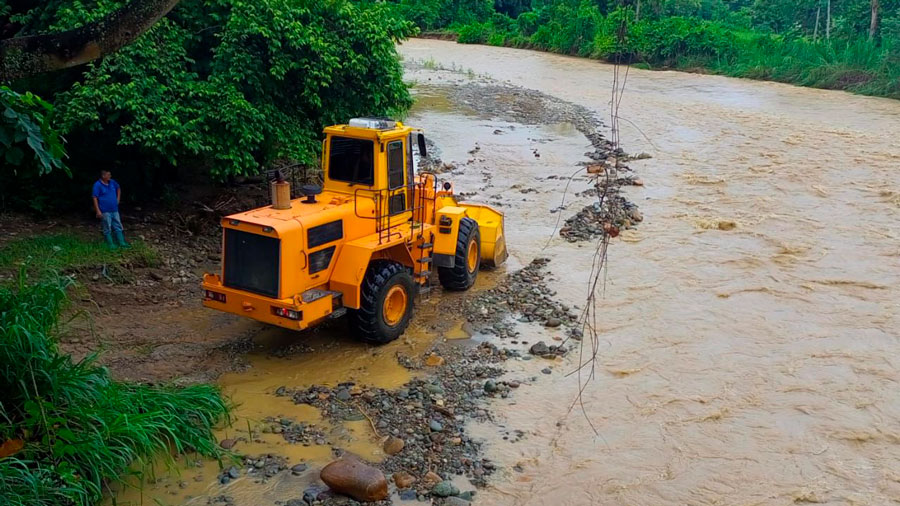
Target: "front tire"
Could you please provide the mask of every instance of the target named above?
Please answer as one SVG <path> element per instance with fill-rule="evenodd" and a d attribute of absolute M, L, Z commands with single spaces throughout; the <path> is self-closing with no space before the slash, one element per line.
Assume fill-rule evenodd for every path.
<path fill-rule="evenodd" d="M 363 341 L 374 344 L 385 344 L 398 338 L 407 329 L 413 313 L 414 281 L 407 268 L 398 262 L 387 260 L 375 260 L 370 263 L 360 289 L 360 308 L 351 312 L 350 323 L 356 335 Z"/>
<path fill-rule="evenodd" d="M 481 262 L 480 239 L 480 231 L 476 221 L 464 216 L 460 221 L 454 264 L 453 268 L 439 266 L 438 271 L 440 282 L 445 289 L 456 291 L 463 291 L 469 289 L 475 282 Z"/>

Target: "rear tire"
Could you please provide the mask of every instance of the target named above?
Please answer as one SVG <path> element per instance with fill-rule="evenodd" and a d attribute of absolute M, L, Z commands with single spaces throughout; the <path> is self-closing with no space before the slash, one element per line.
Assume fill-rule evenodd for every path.
<path fill-rule="evenodd" d="M 360 289 L 360 309 L 350 311 L 350 325 L 359 339 L 372 344 L 385 344 L 398 338 L 407 329 L 413 313 L 413 298 L 415 294 L 415 283 L 407 268 L 398 262 L 387 260 L 375 260 L 370 263 Z"/>
<path fill-rule="evenodd" d="M 481 262 L 480 239 L 480 231 L 476 221 L 465 216 L 460 221 L 454 264 L 453 268 L 443 267 L 438 268 L 439 279 L 443 287 L 448 290 L 461 291 L 469 289 L 475 282 Z"/>

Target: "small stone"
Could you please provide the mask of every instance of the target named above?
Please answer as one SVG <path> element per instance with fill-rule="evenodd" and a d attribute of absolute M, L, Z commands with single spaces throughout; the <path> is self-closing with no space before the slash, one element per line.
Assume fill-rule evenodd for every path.
<path fill-rule="evenodd" d="M 336 394 L 335 394 L 337 399 L 343 401 L 347 401 L 351 399 L 351 394 L 349 390 L 345 389 L 340 389 L 342 390 L 338 390 Z"/>
<path fill-rule="evenodd" d="M 425 390 L 432 394 L 443 394 L 444 390 L 440 385 L 432 383 L 429 383 L 424 386 Z"/>
<path fill-rule="evenodd" d="M 469 506 L 471 502 L 460 497 L 451 496 L 446 498 L 444 502 L 444 506 Z"/>
<path fill-rule="evenodd" d="M 439 497 L 445 497 L 454 496 L 459 494 L 458 488 L 453 485 L 451 481 L 442 481 L 434 486 L 431 490 L 431 493 Z"/>
<path fill-rule="evenodd" d="M 423 478 L 422 482 L 425 487 L 430 489 L 443 480 L 440 475 L 429 470 Z"/>
<path fill-rule="evenodd" d="M 286 388 L 285 386 L 281 386 L 275 391 L 275 395 L 278 396 L 284 396 L 286 393 Z"/>
<path fill-rule="evenodd" d="M 545 368 L 540 371 L 543 373 L 548 375 L 552 373 L 551 369 L 549 368 Z"/>
<path fill-rule="evenodd" d="M 542 341 L 539 341 L 530 347 L 529 351 L 532 355 L 541 356 L 545 356 L 550 354 L 550 349 L 547 344 Z"/>
<path fill-rule="evenodd" d="M 558 318 L 550 318 L 545 322 L 545 326 L 550 328 L 559 327 L 562 323 L 560 319 Z"/>
<path fill-rule="evenodd" d="M 498 388 L 495 381 L 488 379 L 484 384 L 483 388 L 486 393 L 491 393 L 495 392 L 499 389 Z"/>
<path fill-rule="evenodd" d="M 320 490 L 316 487 L 310 487 L 305 489 L 303 493 L 303 500 L 308 504 L 313 504 L 317 500 Z"/>
<path fill-rule="evenodd" d="M 308 469 L 308 465 L 305 463 L 301 463 L 294 465 L 291 469 L 292 473 L 296 475 L 302 474 L 304 472 Z"/>
<path fill-rule="evenodd" d="M 417 495 L 416 490 L 412 489 L 407 489 L 409 490 L 404 490 L 399 493 L 399 498 L 404 501 L 412 501 L 417 500 Z"/>
<path fill-rule="evenodd" d="M 383 445 L 383 449 L 386 454 L 391 455 L 395 455 L 401 452 L 405 446 L 405 441 L 399 437 L 389 436 L 385 441 Z"/>
<path fill-rule="evenodd" d="M 230 478 L 232 479 L 236 479 L 240 477 L 240 472 L 238 468 L 233 466 L 231 467 L 230 467 L 227 473 Z"/>
<path fill-rule="evenodd" d="M 236 443 L 236 440 L 231 438 L 227 438 L 229 439 L 223 439 L 220 443 L 220 447 L 224 449 L 228 450 L 234 447 Z"/>
<path fill-rule="evenodd" d="M 411 487 L 415 483 L 416 479 L 413 475 L 405 471 L 401 471 L 393 473 L 392 477 L 395 484 L 399 489 L 405 489 Z"/>
<path fill-rule="evenodd" d="M 427 366 L 435 367 L 443 365 L 444 361 L 444 358 L 434 353 L 432 353 L 426 358 L 425 362 Z"/>
<path fill-rule="evenodd" d="M 443 431 L 443 425 L 439 422 L 436 420 L 432 419 L 429 424 L 429 427 L 431 431 L 435 432 L 439 432 Z"/>

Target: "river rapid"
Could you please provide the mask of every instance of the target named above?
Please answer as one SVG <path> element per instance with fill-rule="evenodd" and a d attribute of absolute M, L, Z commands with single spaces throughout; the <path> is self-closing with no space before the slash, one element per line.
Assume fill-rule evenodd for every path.
<path fill-rule="evenodd" d="M 622 148 L 631 153 L 648 152 L 653 158 L 631 163 L 646 185 L 628 189 L 628 196 L 641 206 L 645 222 L 612 241 L 602 297 L 598 301 L 599 353 L 580 405 L 573 406 L 582 377 L 575 375 L 578 353 L 554 364 L 553 374 L 497 403 L 497 424 L 472 427 L 491 443 L 487 453 L 504 468 L 478 496 L 478 504 L 554 505 L 619 504 L 885 504 L 900 501 L 900 320 L 900 101 L 706 75 L 630 70 L 619 112 Z M 491 190 L 510 204 L 513 185 L 530 185 L 542 191 L 507 210 L 508 243 L 514 267 L 547 255 L 557 296 L 572 305 L 584 304 L 594 244 L 547 240 L 554 230 L 563 183 L 543 181 L 546 174 L 570 175 L 588 144 L 560 126 L 543 134 L 576 147 L 540 164 L 523 165 L 529 148 L 541 149 L 540 135 L 530 135 L 522 147 L 488 135 L 495 124 L 461 119 L 462 113 L 423 102 L 408 120 L 439 138 L 444 157 L 464 161 L 477 138 L 495 167 Z M 588 108 L 608 120 L 614 67 L 593 61 L 530 51 L 412 39 L 399 47 L 404 59 L 529 88 Z M 537 360 L 513 364 L 509 376 L 528 376 L 544 365 Z M 440 74 L 422 69 L 407 76 L 420 84 L 441 84 Z M 513 443 L 499 438 L 497 426 L 524 431 L 523 439 Z M 561 212 L 567 218 L 590 200 L 581 199 Z M 550 331 L 531 327 L 532 339 L 550 339 Z"/>

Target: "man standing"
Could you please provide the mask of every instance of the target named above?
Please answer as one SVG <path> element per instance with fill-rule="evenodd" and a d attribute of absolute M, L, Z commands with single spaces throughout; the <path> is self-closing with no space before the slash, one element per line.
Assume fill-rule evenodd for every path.
<path fill-rule="evenodd" d="M 126 248 L 130 247 L 124 238 L 122 225 L 119 214 L 118 206 L 121 195 L 121 190 L 119 184 L 111 178 L 111 172 L 107 170 L 101 170 L 99 180 L 94 183 L 92 195 L 96 217 L 101 220 L 101 229 L 109 249 L 116 249 L 117 245 Z M 115 242 L 112 235 L 115 234 Z"/>

